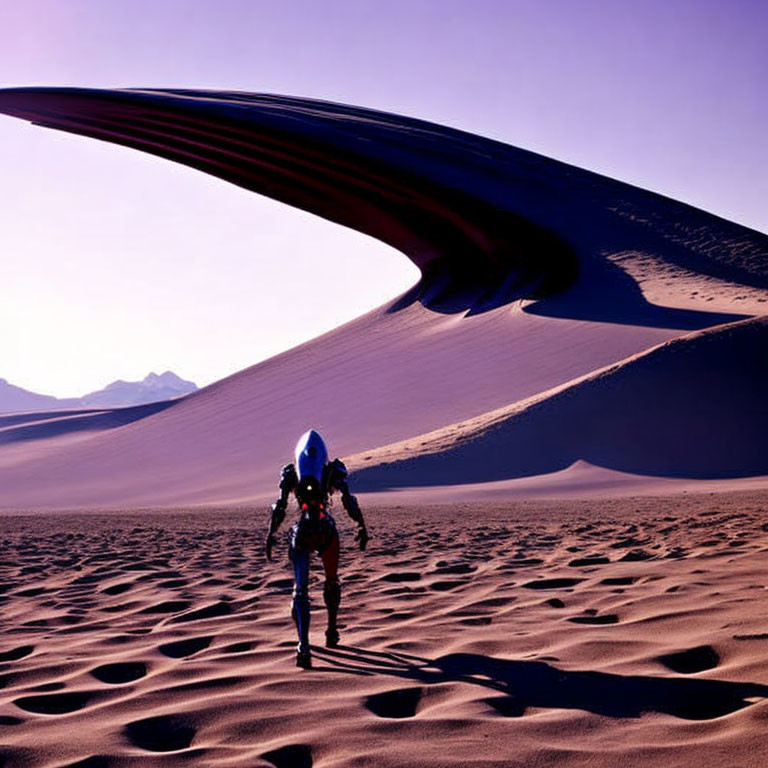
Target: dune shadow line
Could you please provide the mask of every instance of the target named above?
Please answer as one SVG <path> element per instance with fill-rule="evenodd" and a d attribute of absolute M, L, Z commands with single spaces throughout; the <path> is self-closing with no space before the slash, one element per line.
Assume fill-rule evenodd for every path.
<path fill-rule="evenodd" d="M 81 410 L 69 412 L 48 412 L 39 414 L 40 419 L 50 419 L 33 423 L 24 423 L 34 418 L 35 414 L 25 414 L 23 419 L 19 419 L 18 426 L 12 426 L 0 431 L 0 445 L 19 442 L 51 438 L 66 434 L 114 429 L 147 417 L 167 409 L 178 403 L 181 399 L 175 399 L 140 405 L 99 410 Z"/>

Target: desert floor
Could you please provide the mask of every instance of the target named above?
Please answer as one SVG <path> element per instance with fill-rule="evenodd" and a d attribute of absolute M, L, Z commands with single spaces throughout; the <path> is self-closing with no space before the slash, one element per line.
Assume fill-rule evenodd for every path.
<path fill-rule="evenodd" d="M 722 766 L 747 768 L 768 764 L 768 615 L 768 492 L 748 491 L 666 497 L 371 507 L 366 511 L 373 539 L 366 553 L 354 550 L 349 521 L 337 511 L 342 538 L 342 647 L 323 649 L 322 569 L 312 571 L 314 668 L 308 672 L 294 667 L 295 632 L 290 617 L 291 574 L 282 540 L 276 563 L 266 563 L 262 553 L 266 512 L 237 509 L 3 516 L 0 538 L 0 767 L 15 766 L 313 766 Z"/>

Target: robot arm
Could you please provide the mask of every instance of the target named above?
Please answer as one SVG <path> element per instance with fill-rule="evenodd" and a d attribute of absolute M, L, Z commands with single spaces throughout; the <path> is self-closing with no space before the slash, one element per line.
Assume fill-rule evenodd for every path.
<path fill-rule="evenodd" d="M 328 483 L 329 487 L 338 490 L 341 495 L 342 505 L 349 516 L 357 525 L 357 532 L 354 538 L 359 544 L 361 550 L 365 550 L 369 537 L 357 498 L 349 490 L 347 479 L 348 474 L 345 466 L 339 458 L 329 464 L 329 478 Z"/>
<path fill-rule="evenodd" d="M 293 464 L 288 464 L 283 469 L 281 473 L 281 478 L 279 486 L 280 490 L 280 496 L 271 507 L 271 512 L 270 525 L 265 548 L 267 559 L 271 560 L 272 549 L 276 542 L 276 534 L 285 517 L 289 495 L 294 491 L 298 484 L 298 479 L 295 468 Z"/>

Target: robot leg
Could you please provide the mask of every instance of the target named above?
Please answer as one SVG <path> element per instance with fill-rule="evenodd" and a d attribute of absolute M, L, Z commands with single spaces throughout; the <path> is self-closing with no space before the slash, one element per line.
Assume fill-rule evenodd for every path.
<path fill-rule="evenodd" d="M 334 528 L 329 546 L 323 551 L 322 556 L 325 574 L 325 580 L 323 592 L 324 600 L 328 615 L 328 623 L 326 633 L 326 646 L 332 648 L 338 646 L 339 636 L 337 625 L 337 618 L 341 595 L 341 590 L 338 578 L 339 541 L 337 532 Z"/>
<path fill-rule="evenodd" d="M 341 595 L 341 588 L 338 580 L 325 580 L 323 594 L 328 616 L 328 624 L 326 632 L 326 646 L 332 648 L 337 646 L 339 641 L 339 635 L 337 627 L 337 618 Z"/>
<path fill-rule="evenodd" d="M 309 577 L 309 552 L 291 548 L 291 559 L 293 563 L 295 582 L 293 592 L 292 615 L 296 624 L 298 636 L 297 658 L 296 662 L 298 666 L 308 668 L 311 664 L 309 640 L 310 610 L 310 604 L 308 587 Z"/>

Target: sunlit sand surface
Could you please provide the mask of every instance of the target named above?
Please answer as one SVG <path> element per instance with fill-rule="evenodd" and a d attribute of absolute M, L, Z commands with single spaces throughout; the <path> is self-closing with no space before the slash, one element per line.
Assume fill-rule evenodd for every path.
<path fill-rule="evenodd" d="M 314 668 L 307 672 L 294 667 L 295 632 L 290 617 L 291 574 L 282 541 L 277 563 L 267 564 L 262 556 L 263 510 L 226 509 L 93 515 L 8 516 L 3 519 L 2 602 L 0 653 L 0 759 L 4 766 L 128 766 L 193 764 L 231 766 L 508 766 L 512 765 L 573 766 L 759 765 L 768 758 L 763 722 L 768 712 L 768 634 L 764 594 L 768 578 L 768 525 L 764 524 L 767 495 L 761 492 L 626 498 L 621 500 L 376 507 L 367 512 L 373 538 L 366 554 L 355 551 L 350 530 L 342 525 L 342 645 L 334 651 L 322 647 L 324 615 L 319 569 L 312 577 Z"/>

